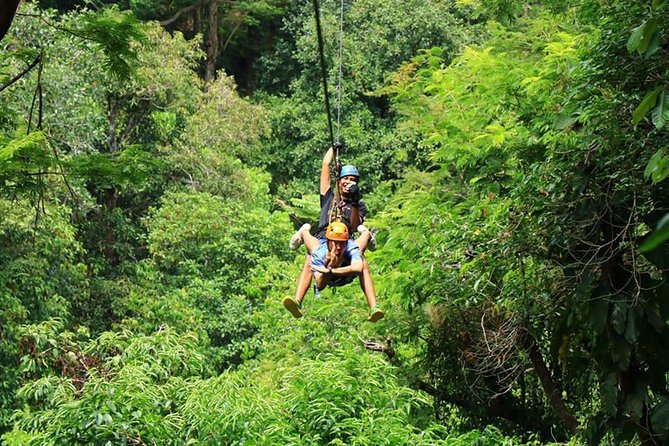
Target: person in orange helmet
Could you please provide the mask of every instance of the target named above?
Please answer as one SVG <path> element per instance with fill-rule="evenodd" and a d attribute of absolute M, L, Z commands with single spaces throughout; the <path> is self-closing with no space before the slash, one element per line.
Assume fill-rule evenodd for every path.
<path fill-rule="evenodd" d="M 349 235 L 348 227 L 340 221 L 336 221 L 328 225 L 324 239 L 319 239 L 313 236 L 308 231 L 302 231 L 301 236 L 311 258 L 310 265 L 311 273 L 315 279 L 317 288 L 321 290 L 329 285 L 340 286 L 351 282 L 355 277 L 359 277 L 362 289 L 367 299 L 370 309 L 369 322 L 375 322 L 384 317 L 384 312 L 378 307 L 368 265 L 361 253 L 360 238 L 366 239 L 369 234 L 362 234 L 358 240 L 352 240 Z M 288 296 L 283 299 L 283 304 L 293 316 L 297 318 L 302 317 L 301 305 L 303 300 Z M 309 279 L 308 287 L 311 281 L 311 275 Z M 368 240 L 362 240 L 365 244 Z"/>

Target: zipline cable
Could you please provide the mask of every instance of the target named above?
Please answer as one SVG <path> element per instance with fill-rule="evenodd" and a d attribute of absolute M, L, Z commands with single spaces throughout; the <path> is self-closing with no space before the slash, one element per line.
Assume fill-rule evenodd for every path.
<path fill-rule="evenodd" d="M 320 16 L 318 0 L 313 0 L 316 23 L 320 60 L 321 69 L 324 92 L 326 110 L 331 146 L 334 147 L 335 143 L 329 98 L 327 80 L 327 71 L 324 54 L 324 48 Z"/>
<path fill-rule="evenodd" d="M 342 145 L 340 141 L 341 111 L 342 69 L 343 29 L 344 7 L 344 0 L 340 1 L 340 19 L 339 38 L 338 61 L 337 105 L 337 136 L 335 141 L 333 129 L 331 108 L 329 98 L 327 75 L 327 68 L 325 62 L 323 37 L 320 16 L 320 10 L 318 0 L 313 0 L 318 42 L 321 70 L 326 110 L 331 146 L 333 148 L 335 161 L 334 171 L 337 185 L 335 189 L 334 198 L 329 214 L 329 221 L 340 220 L 341 216 L 340 212 L 341 194 L 338 181 L 339 177 L 341 164 L 339 158 L 339 152 Z"/>
<path fill-rule="evenodd" d="M 337 96 L 337 129 L 336 142 L 339 143 L 341 134 L 341 104 L 342 82 L 342 64 L 343 42 L 343 34 L 344 12 L 344 0 L 341 0 L 340 5 L 340 19 L 339 40 L 338 63 L 338 73 Z"/>

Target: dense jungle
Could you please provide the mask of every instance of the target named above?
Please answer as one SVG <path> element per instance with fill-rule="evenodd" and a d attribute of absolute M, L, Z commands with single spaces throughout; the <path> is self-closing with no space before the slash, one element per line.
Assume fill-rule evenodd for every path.
<path fill-rule="evenodd" d="M 669 0 L 317 0 L 4 0 L 0 6 L 0 444 L 6 446 L 133 445 L 573 445 L 669 446 Z M 290 251 L 287 241 L 305 222 L 317 227 L 322 158 L 336 139 L 341 162 L 359 169 L 359 190 L 378 249 L 364 253 L 385 318 L 373 323 L 357 277 L 350 285 L 307 291 L 300 319 L 285 310 L 281 299 L 292 296 L 305 261 L 305 247 Z"/>

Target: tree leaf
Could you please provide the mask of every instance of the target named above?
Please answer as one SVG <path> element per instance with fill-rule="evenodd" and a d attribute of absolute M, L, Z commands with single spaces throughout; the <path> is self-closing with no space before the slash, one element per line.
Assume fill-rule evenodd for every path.
<path fill-rule="evenodd" d="M 669 95 L 667 95 L 665 91 L 662 91 L 657 101 L 657 104 L 652 113 L 652 120 L 657 129 L 661 129 L 669 119 Z"/>
<path fill-rule="evenodd" d="M 617 333 L 622 335 L 625 332 L 628 309 L 627 305 L 623 302 L 615 302 L 613 305 L 613 309 L 611 315 L 611 321 L 614 328 Z"/>
<path fill-rule="evenodd" d="M 652 9 L 656 11 L 666 5 L 667 1 L 668 0 L 653 0 L 652 3 Z"/>
<path fill-rule="evenodd" d="M 659 168 L 661 160 L 665 157 L 667 151 L 663 148 L 661 148 L 651 157 L 648 163 L 644 172 L 644 177 L 651 178 L 654 172 Z"/>
<path fill-rule="evenodd" d="M 635 125 L 639 123 L 643 118 L 652 108 L 656 106 L 657 102 L 657 98 L 661 91 L 662 91 L 662 87 L 659 87 L 654 90 L 646 94 L 641 102 L 637 107 L 632 114 L 632 121 Z"/>
<path fill-rule="evenodd" d="M 631 356 L 631 346 L 623 337 L 613 334 L 610 340 L 610 349 L 611 357 L 614 363 L 618 364 L 618 366 L 622 371 L 628 366 Z"/>
<path fill-rule="evenodd" d="M 663 217 L 658 226 L 643 242 L 639 247 L 640 252 L 644 253 L 651 251 L 667 240 L 669 240 L 669 213 Z"/>
<path fill-rule="evenodd" d="M 639 334 L 639 330 L 636 321 L 636 316 L 635 312 L 631 309 L 628 313 L 627 318 L 627 323 L 624 335 L 627 341 L 632 345 L 638 338 Z"/>
<path fill-rule="evenodd" d="M 669 430 L 669 399 L 665 399 L 664 401 L 654 407 L 652 411 L 651 417 L 651 421 L 653 428 L 656 432 L 660 434 L 666 434 Z"/>
<path fill-rule="evenodd" d="M 601 297 L 596 297 L 590 300 L 589 323 L 594 333 L 598 334 L 604 331 L 608 309 L 609 306 L 607 300 Z"/>
<path fill-rule="evenodd" d="M 661 46 L 662 41 L 660 32 L 658 31 L 653 34 L 653 35 L 646 51 L 645 56 L 647 58 L 653 55 Z"/>
<path fill-rule="evenodd" d="M 602 408 L 608 416 L 614 416 L 617 410 L 617 373 L 612 373 L 607 376 L 605 381 L 601 382 L 600 387 L 600 395 Z"/>
<path fill-rule="evenodd" d="M 659 24 L 657 19 L 652 18 L 647 20 L 638 27 L 633 29 L 627 44 L 627 48 L 629 52 L 637 51 L 640 54 L 644 54 L 647 50 L 654 36 L 654 34 L 658 32 Z"/>

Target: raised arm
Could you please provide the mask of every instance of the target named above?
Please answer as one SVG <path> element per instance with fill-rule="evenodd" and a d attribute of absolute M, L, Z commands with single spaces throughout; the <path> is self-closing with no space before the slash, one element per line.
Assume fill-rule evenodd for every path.
<path fill-rule="evenodd" d="M 330 189 L 331 185 L 331 181 L 330 166 L 333 160 L 334 156 L 334 152 L 332 147 L 330 147 L 325 154 L 323 158 L 322 163 L 320 178 L 320 194 L 323 195 Z"/>

